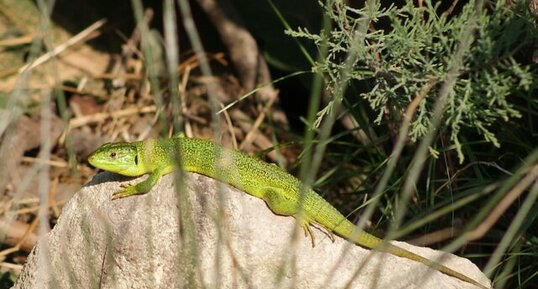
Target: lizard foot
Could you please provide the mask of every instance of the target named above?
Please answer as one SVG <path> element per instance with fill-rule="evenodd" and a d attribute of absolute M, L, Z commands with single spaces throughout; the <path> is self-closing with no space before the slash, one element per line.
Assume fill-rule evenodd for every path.
<path fill-rule="evenodd" d="M 137 188 L 133 185 L 127 184 L 121 184 L 122 189 L 116 192 L 112 195 L 112 200 L 116 200 L 124 198 L 137 194 L 136 189 Z"/>

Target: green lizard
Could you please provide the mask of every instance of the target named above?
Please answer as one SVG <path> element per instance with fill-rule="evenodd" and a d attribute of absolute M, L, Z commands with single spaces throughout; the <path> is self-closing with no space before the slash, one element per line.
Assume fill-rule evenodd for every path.
<path fill-rule="evenodd" d="M 97 168 L 127 176 L 137 176 L 149 174 L 147 179 L 135 185 L 123 186 L 123 189 L 113 194 L 113 200 L 149 192 L 162 176 L 172 172 L 176 167 L 176 153 L 180 156 L 179 160 L 185 171 L 199 173 L 227 183 L 265 201 L 270 209 L 276 214 L 295 217 L 305 231 L 312 237 L 310 225 L 314 224 L 328 231 L 349 239 L 357 245 L 385 252 L 422 263 L 434 269 L 484 289 L 489 288 L 468 277 L 436 262 L 389 243 L 363 231 L 356 231 L 356 226 L 348 220 L 336 209 L 313 190 L 307 189 L 301 201 L 302 183 L 298 179 L 282 170 L 274 164 L 269 164 L 242 152 L 224 148 L 208 140 L 180 136 L 169 139 L 148 140 L 129 143 L 124 142 L 104 144 L 88 157 L 89 163 Z M 302 210 L 298 207 L 302 204 Z"/>

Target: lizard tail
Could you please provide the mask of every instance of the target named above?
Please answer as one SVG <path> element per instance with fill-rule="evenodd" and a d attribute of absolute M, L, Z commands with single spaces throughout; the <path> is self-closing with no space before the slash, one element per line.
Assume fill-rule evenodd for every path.
<path fill-rule="evenodd" d="M 431 260 L 399 247 L 389 243 L 386 243 L 381 246 L 380 251 L 382 251 L 401 257 L 417 261 L 424 264 L 431 268 L 439 271 L 448 275 L 469 283 L 483 289 L 490 289 L 473 279 L 461 273 L 447 267 L 437 262 Z"/>
<path fill-rule="evenodd" d="M 360 246 L 372 249 L 419 262 L 431 268 L 439 271 L 443 273 L 474 285 L 483 289 L 491 289 L 485 286 L 473 279 L 466 276 L 439 263 L 423 257 L 405 249 L 392 244 L 376 237 L 363 231 L 357 232 L 355 229 L 355 225 L 347 220 L 334 228 L 334 232 L 349 239 L 356 244 Z"/>

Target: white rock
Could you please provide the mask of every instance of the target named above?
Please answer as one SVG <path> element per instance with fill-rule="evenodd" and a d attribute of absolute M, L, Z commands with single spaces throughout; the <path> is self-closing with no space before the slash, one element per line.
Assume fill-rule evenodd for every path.
<path fill-rule="evenodd" d="M 337 236 L 334 243 L 324 233 L 314 229 L 316 245 L 312 247 L 311 242 L 296 226 L 294 218 L 274 215 L 263 201 L 212 179 L 196 174 L 186 174 L 181 203 L 174 187 L 174 176 L 168 175 L 147 194 L 114 201 L 110 200 L 111 194 L 121 188 L 116 175 L 104 173 L 97 176 L 77 193 L 66 205 L 57 224 L 49 234 L 38 242 L 14 288 L 243 288 L 354 288 L 358 289 L 389 288 L 477 288 L 472 285 L 433 270 L 417 262 L 361 248 Z M 442 263 L 488 285 L 490 281 L 469 260 L 445 253 L 400 242 L 393 243 L 428 258 L 443 257 Z M 134 184 L 142 179 L 130 180 Z"/>

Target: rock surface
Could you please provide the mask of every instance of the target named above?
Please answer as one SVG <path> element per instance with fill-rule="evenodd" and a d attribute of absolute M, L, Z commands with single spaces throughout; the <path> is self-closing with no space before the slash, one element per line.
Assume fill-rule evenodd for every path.
<path fill-rule="evenodd" d="M 333 242 L 319 230 L 314 230 L 315 246 L 296 228 L 294 218 L 274 215 L 263 201 L 212 179 L 196 174 L 186 174 L 181 194 L 176 193 L 173 175 L 165 176 L 148 194 L 115 201 L 110 200 L 110 195 L 121 187 L 117 176 L 109 173 L 101 173 L 75 195 L 64 208 L 56 226 L 33 250 L 14 288 L 289 288 L 369 288 L 477 288 L 472 285 L 435 271 L 417 262 L 361 248 L 339 237 Z M 445 253 L 442 263 L 486 284 L 490 283 L 476 266 L 466 259 Z M 441 257 L 442 252 L 398 242 L 393 243 L 428 258 Z M 121 180 L 135 183 L 141 180 Z"/>

